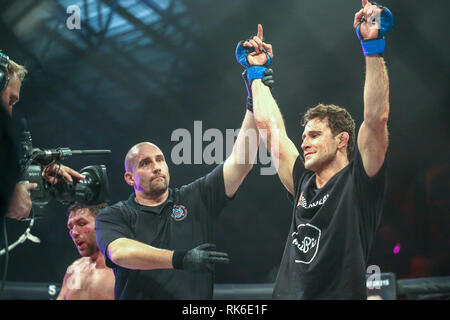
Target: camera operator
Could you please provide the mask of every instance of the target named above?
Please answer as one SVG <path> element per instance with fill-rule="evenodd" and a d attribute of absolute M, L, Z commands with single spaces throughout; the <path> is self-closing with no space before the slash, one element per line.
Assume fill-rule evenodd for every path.
<path fill-rule="evenodd" d="M 11 123 L 9 119 L 12 115 L 13 106 L 19 101 L 21 86 L 24 79 L 28 71 L 25 67 L 16 63 L 7 56 L 0 52 L 0 82 L 1 104 L 9 116 L 5 116 L 2 109 L 2 136 L 9 137 L 9 143 L 1 145 L 2 162 L 9 163 L 11 170 L 7 167 L 3 168 L 5 177 L 5 181 L 17 180 L 19 168 L 17 159 L 18 155 L 18 143 L 12 137 Z M 1 207 L 7 207 L 6 212 L 6 216 L 13 219 L 20 220 L 28 217 L 31 211 L 32 203 L 30 196 L 30 191 L 37 188 L 37 183 L 32 183 L 20 182 L 15 184 L 9 203 L 3 203 L 8 201 L 8 197 L 11 193 L 10 188 L 2 192 Z M 69 182 L 73 182 L 72 177 L 79 179 L 84 179 L 84 176 L 69 167 L 54 162 L 43 170 L 43 177 L 52 184 L 56 184 L 61 177 Z M 5 127 L 3 125 L 4 121 Z"/>
<path fill-rule="evenodd" d="M 14 190 L 14 187 L 19 177 L 19 161 L 16 150 L 16 146 L 13 139 L 10 118 L 6 111 L 3 107 L 0 107 L 0 168 L 1 172 L 0 174 L 2 187 L 0 189 L 0 217 L 1 219 L 8 209 L 9 201 Z M 4 220 L 0 219 L 0 223 Z"/>

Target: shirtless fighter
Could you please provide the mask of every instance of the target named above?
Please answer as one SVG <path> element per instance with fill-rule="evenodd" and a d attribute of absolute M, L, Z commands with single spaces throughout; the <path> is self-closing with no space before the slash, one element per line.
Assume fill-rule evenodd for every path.
<path fill-rule="evenodd" d="M 95 220 L 99 210 L 105 207 L 105 204 L 94 206 L 87 206 L 79 204 L 74 204 L 68 210 L 68 221 L 67 225 L 71 237 L 77 249 L 82 257 L 78 259 L 68 267 L 63 282 L 61 290 L 57 299 L 60 300 L 113 300 L 115 279 L 113 271 L 105 265 L 105 260 L 103 255 L 97 246 L 95 230 Z"/>

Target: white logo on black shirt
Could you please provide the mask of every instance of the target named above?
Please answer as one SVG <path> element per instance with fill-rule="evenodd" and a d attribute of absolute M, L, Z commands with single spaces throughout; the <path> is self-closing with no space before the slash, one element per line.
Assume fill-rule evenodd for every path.
<path fill-rule="evenodd" d="M 320 229 L 310 224 L 300 224 L 297 228 L 297 232 L 292 232 L 292 244 L 298 249 L 299 259 L 295 259 L 295 263 L 301 263 L 308 264 L 312 262 L 318 251 L 321 233 Z"/>
<path fill-rule="evenodd" d="M 300 195 L 297 205 L 298 206 L 300 206 L 306 209 L 312 208 L 321 205 L 323 205 L 329 197 L 329 194 L 327 194 L 322 198 L 319 200 L 309 204 L 309 206 L 304 196 L 303 195 L 303 191 Z"/>

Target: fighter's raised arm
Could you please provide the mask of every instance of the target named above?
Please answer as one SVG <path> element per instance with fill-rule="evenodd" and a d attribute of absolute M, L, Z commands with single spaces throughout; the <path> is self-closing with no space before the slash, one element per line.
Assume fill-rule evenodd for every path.
<path fill-rule="evenodd" d="M 247 78 L 251 86 L 253 98 L 253 110 L 255 121 L 261 136 L 269 151 L 277 169 L 278 174 L 283 184 L 290 193 L 294 193 L 292 173 L 293 167 L 299 153 L 293 142 L 287 136 L 283 118 L 276 102 L 272 95 L 269 86 L 264 84 L 264 79 L 267 75 L 268 68 L 274 55 L 272 45 L 263 42 L 263 27 L 259 23 L 257 35 L 246 41 L 241 41 L 236 50 L 236 57 L 239 63 L 247 69 Z"/>
<path fill-rule="evenodd" d="M 228 197 L 232 198 L 249 172 L 251 170 L 256 159 L 259 143 L 259 133 L 255 121 L 253 113 L 253 99 L 251 89 L 251 84 L 247 78 L 248 72 L 246 68 L 241 75 L 244 81 L 248 96 L 247 95 L 246 111 L 242 125 L 240 129 L 231 154 L 226 160 L 223 167 L 224 174 L 225 190 Z M 271 86 L 274 84 L 273 77 L 269 68 L 265 73 L 263 80 L 264 84 Z"/>
<path fill-rule="evenodd" d="M 379 170 L 384 162 L 388 144 L 388 133 L 387 124 L 389 113 L 389 81 L 384 59 L 382 55 L 385 48 L 385 44 L 384 35 L 393 27 L 393 17 L 391 12 L 387 8 L 373 2 L 363 0 L 362 3 L 363 8 L 355 14 L 354 25 L 357 35 L 361 42 L 366 64 L 366 74 L 364 92 L 364 121 L 361 126 L 358 134 L 357 141 L 358 147 L 360 151 L 366 173 L 370 177 L 374 176 Z"/>

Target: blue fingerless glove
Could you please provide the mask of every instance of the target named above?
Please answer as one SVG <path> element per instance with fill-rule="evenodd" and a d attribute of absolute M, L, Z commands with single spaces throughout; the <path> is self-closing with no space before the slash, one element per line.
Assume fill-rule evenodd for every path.
<path fill-rule="evenodd" d="M 379 35 L 377 39 L 364 40 L 360 33 L 360 26 L 363 21 L 360 22 L 356 28 L 356 33 L 358 38 L 361 42 L 361 46 L 364 54 L 366 56 L 378 54 L 383 54 L 385 50 L 385 41 L 384 36 L 387 32 L 393 28 L 394 24 L 394 20 L 393 15 L 389 9 L 375 2 L 371 1 L 369 2 L 377 6 L 382 9 L 380 20 L 380 24 Z"/>
<path fill-rule="evenodd" d="M 253 51 L 252 48 L 244 47 L 242 44 L 246 41 L 242 40 L 239 42 L 238 43 L 235 52 L 236 58 L 238 62 L 239 63 L 245 68 L 247 69 L 249 66 L 249 64 L 247 60 L 247 55 Z"/>
<path fill-rule="evenodd" d="M 235 51 L 236 59 L 241 65 L 247 69 L 247 79 L 250 85 L 254 79 L 262 79 L 266 76 L 264 73 L 266 69 L 270 66 L 272 60 L 265 50 L 264 51 L 268 59 L 265 65 L 261 66 L 250 66 L 247 59 L 248 54 L 255 50 L 251 47 L 245 47 L 242 45 L 245 41 L 243 40 L 238 43 Z"/>

